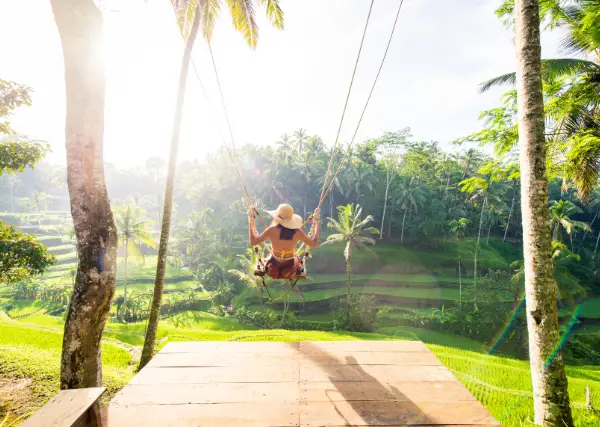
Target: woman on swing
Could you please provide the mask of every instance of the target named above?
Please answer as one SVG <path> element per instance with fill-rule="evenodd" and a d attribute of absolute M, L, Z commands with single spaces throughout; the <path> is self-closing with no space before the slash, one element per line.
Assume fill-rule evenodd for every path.
<path fill-rule="evenodd" d="M 302 217 L 294 213 L 292 206 L 288 204 L 281 204 L 275 211 L 266 211 L 273 219 L 272 224 L 263 232 L 258 234 L 255 224 L 255 211 L 253 207 L 249 209 L 249 228 L 250 246 L 256 246 L 270 239 L 273 252 L 264 259 L 259 261 L 257 274 L 266 274 L 275 279 L 293 280 L 296 276 L 305 276 L 305 271 L 303 261 L 295 252 L 297 243 L 301 241 L 310 247 L 318 247 L 319 233 L 319 209 L 316 209 L 311 217 L 314 227 L 308 235 L 301 229 L 303 223 Z"/>

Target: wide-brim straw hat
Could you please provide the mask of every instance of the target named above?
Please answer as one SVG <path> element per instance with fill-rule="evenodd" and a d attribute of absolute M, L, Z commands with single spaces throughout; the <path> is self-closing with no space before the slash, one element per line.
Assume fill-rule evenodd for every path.
<path fill-rule="evenodd" d="M 302 227 L 303 221 L 301 215 L 294 214 L 294 210 L 292 206 L 288 204 L 280 204 L 276 210 L 266 211 L 273 218 L 275 222 L 289 229 L 298 229 Z"/>

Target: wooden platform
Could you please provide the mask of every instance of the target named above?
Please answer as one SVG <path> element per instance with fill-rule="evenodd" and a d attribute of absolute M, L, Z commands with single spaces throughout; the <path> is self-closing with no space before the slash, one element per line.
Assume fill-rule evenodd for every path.
<path fill-rule="evenodd" d="M 496 426 L 500 425 L 470 393 L 437 359 L 422 342 L 399 341 L 287 342 L 185 342 L 168 344 L 110 403 L 103 424 L 111 427 L 150 426 L 212 427 L 321 426 L 476 426 Z"/>

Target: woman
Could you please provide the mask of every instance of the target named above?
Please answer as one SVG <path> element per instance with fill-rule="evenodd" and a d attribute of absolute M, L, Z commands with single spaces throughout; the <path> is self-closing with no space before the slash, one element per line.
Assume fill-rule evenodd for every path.
<path fill-rule="evenodd" d="M 272 224 L 263 233 L 258 234 L 255 224 L 255 213 L 253 207 L 249 213 L 250 230 L 249 234 L 251 246 L 256 246 L 270 239 L 272 247 L 272 252 L 266 259 L 260 260 L 256 274 L 265 273 L 275 279 L 283 279 L 290 280 L 299 275 L 304 275 L 303 262 L 295 253 L 297 243 L 301 241 L 310 247 L 317 247 L 319 238 L 319 213 L 318 208 L 311 217 L 315 227 L 313 235 L 308 235 L 301 229 L 303 222 L 301 217 L 294 213 L 292 206 L 288 204 L 282 204 L 275 210 L 266 212 L 274 218 Z"/>

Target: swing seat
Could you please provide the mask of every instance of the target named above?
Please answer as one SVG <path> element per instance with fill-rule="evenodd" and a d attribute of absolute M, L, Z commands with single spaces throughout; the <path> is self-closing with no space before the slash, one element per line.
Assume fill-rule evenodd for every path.
<path fill-rule="evenodd" d="M 284 261 L 277 261 L 271 254 L 267 258 L 259 259 L 254 270 L 254 276 L 263 278 L 268 276 L 274 279 L 282 279 L 286 280 L 303 279 L 307 277 L 306 268 L 306 261 L 305 257 L 295 257 L 292 259 Z"/>

